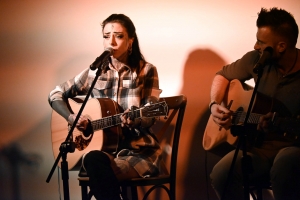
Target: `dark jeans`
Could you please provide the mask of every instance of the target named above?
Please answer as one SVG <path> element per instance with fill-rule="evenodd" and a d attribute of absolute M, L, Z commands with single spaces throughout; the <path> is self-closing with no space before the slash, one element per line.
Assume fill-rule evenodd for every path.
<path fill-rule="evenodd" d="M 89 177 L 89 181 L 90 189 L 92 193 L 97 200 L 119 200 L 121 199 L 120 194 L 120 188 L 119 183 L 110 165 L 110 160 L 108 156 L 104 153 L 100 151 L 92 151 L 85 155 L 84 160 L 84 166 L 86 170 Z"/>
<path fill-rule="evenodd" d="M 272 160 L 262 154 L 259 150 L 253 151 L 249 154 L 252 158 L 252 164 L 254 171 L 249 176 L 250 181 L 257 179 L 266 174 L 270 176 L 273 194 L 276 200 L 287 200 L 285 199 L 293 200 L 300 199 L 300 147 L 287 147 L 280 150 Z M 243 188 L 243 177 L 241 169 L 241 164 L 242 152 L 240 151 L 235 164 L 235 169 L 231 177 L 230 185 L 226 185 L 229 171 L 235 150 L 234 150 L 222 158 L 214 167 L 210 176 L 213 188 L 214 188 L 219 198 L 224 194 L 224 199 L 236 200 L 240 200 L 244 199 Z"/>

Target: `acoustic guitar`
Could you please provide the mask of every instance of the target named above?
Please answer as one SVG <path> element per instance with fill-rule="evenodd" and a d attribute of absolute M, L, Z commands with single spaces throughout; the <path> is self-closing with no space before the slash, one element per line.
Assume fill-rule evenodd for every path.
<path fill-rule="evenodd" d="M 82 113 L 84 115 L 91 121 L 92 133 L 87 136 L 82 132 L 76 128 L 74 130 L 71 138 L 75 145 L 75 151 L 72 153 L 68 153 L 67 157 L 68 165 L 68 169 L 70 170 L 82 164 L 80 162 L 82 156 L 86 153 L 92 150 L 102 150 L 108 152 L 116 152 L 121 132 L 121 127 L 116 125 L 121 124 L 120 116 L 124 113 L 120 113 L 121 109 L 117 103 L 111 99 L 107 98 L 93 98 L 88 100 Z M 70 127 L 64 118 L 55 111 L 53 109 L 51 117 L 51 126 L 52 146 L 55 160 L 57 158 L 60 152 L 60 147 L 69 133 Z M 165 116 L 168 111 L 168 107 L 165 101 L 148 105 L 142 108 L 133 110 L 127 114 L 132 117 L 137 118 L 146 117 Z M 75 99 L 69 99 L 69 105 L 73 113 L 78 113 L 81 107 L 82 101 L 83 100 L 74 98 Z M 60 168 L 60 161 L 59 166 Z"/>
<path fill-rule="evenodd" d="M 229 86 L 227 89 L 226 94 L 223 100 L 222 105 L 226 107 L 230 105 L 229 109 L 233 111 L 232 120 L 232 124 L 231 129 L 227 130 L 218 126 L 213 120 L 212 114 L 210 116 L 208 122 L 206 126 L 202 142 L 203 148 L 206 150 L 210 150 L 214 148 L 222 143 L 226 142 L 231 145 L 235 145 L 238 138 L 237 134 L 233 133 L 233 130 L 239 130 L 236 126 L 243 126 L 251 97 L 253 92 L 252 87 L 239 81 L 235 79 L 231 81 Z M 300 125 L 300 120 L 295 118 L 290 117 L 290 113 L 289 112 L 282 103 L 275 99 L 265 96 L 260 93 L 257 93 L 247 123 L 251 125 L 255 125 L 255 129 L 258 123 L 261 116 L 270 112 L 274 112 L 273 116 L 272 121 L 273 126 L 278 128 L 278 133 L 287 138 L 294 141 L 299 139 Z"/>

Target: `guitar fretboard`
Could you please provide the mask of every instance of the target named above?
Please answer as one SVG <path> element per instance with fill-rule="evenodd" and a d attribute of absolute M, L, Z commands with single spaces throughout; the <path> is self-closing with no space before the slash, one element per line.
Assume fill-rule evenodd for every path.
<path fill-rule="evenodd" d="M 245 122 L 246 114 L 247 113 L 242 110 L 240 110 L 236 111 L 233 115 L 233 124 L 236 125 L 241 124 Z M 260 116 L 261 116 L 261 114 L 253 113 L 251 113 L 249 117 L 247 122 L 250 124 L 258 124 Z"/>
<path fill-rule="evenodd" d="M 121 119 L 121 115 L 123 115 L 123 113 L 122 113 L 106 117 L 96 120 L 92 121 L 91 124 L 92 126 L 94 131 L 103 129 L 111 127 L 122 123 Z M 139 118 L 141 117 L 140 113 L 140 109 L 136 109 L 138 110 L 134 110 L 133 113 L 133 118 Z M 132 112 L 127 112 L 129 118 L 130 116 L 131 118 Z"/>

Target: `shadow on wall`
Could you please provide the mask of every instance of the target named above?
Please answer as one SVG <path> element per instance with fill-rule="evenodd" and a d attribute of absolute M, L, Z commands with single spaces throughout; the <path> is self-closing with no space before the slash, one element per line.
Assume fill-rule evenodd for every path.
<path fill-rule="evenodd" d="M 16 200 L 31 199 L 43 199 L 47 200 L 58 199 L 57 184 L 57 180 L 53 180 L 49 183 L 46 183 L 46 179 L 54 162 L 51 144 L 51 138 L 49 132 L 49 118 L 43 118 L 31 129 L 25 132 L 22 137 L 18 138 L 14 143 L 8 144 L 1 149 L 0 150 L 0 199 L 12 199 Z M 54 175 L 52 179 L 58 179 Z M 76 181 L 76 187 L 78 185 Z"/>
<path fill-rule="evenodd" d="M 205 152 L 202 146 L 202 141 L 203 135 L 210 113 L 208 109 L 208 105 L 210 101 L 210 87 L 215 73 L 223 67 L 226 63 L 221 57 L 214 52 L 208 49 L 198 49 L 192 52 L 191 52 L 184 66 L 184 75 L 183 80 L 184 84 L 182 88 L 181 93 L 186 95 L 188 100 L 187 108 L 185 114 L 184 124 L 181 131 L 183 132 L 181 140 L 189 139 L 189 149 L 186 150 L 186 155 L 180 155 L 178 156 L 186 158 L 184 177 L 183 199 L 217 199 L 217 198 L 209 182 L 209 174 L 212 168 L 225 152 L 227 152 L 233 148 L 226 144 L 215 152 Z"/>
<path fill-rule="evenodd" d="M 15 200 L 21 200 L 21 193 L 20 189 L 21 185 L 20 171 L 25 169 L 28 172 L 33 172 L 37 170 L 43 158 L 39 154 L 33 153 L 25 153 L 18 145 L 13 143 L 1 149 L 0 154 L 0 159 L 1 163 L 0 168 L 1 173 L 0 173 L 3 180 L 0 181 L 1 190 L 0 191 L 0 199 L 10 199 L 9 196 Z M 10 180 L 5 182 L 5 179 Z"/>

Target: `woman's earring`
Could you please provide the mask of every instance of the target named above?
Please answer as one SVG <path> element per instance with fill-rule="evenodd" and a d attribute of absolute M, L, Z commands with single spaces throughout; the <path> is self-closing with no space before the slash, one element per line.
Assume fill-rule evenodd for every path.
<path fill-rule="evenodd" d="M 128 55 L 131 55 L 132 53 L 132 46 L 130 45 L 128 49 Z"/>

